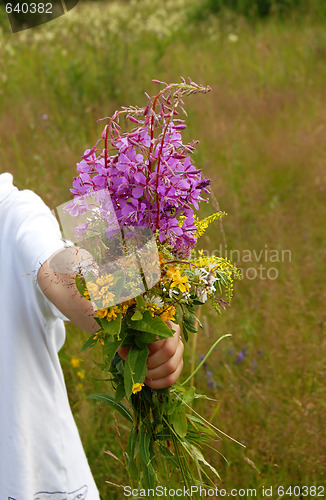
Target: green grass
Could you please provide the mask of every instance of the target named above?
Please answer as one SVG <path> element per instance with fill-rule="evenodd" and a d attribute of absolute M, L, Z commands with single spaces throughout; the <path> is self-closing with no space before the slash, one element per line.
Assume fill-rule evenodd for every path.
<path fill-rule="evenodd" d="M 276 267 L 278 279 L 246 279 L 236 284 L 233 305 L 218 318 L 206 307 L 202 312 L 205 329 L 198 337 L 195 363 L 219 335 L 229 332 L 233 337 L 221 344 L 208 361 L 206 369 L 212 371 L 213 387 L 209 388 L 204 369 L 196 376 L 195 387 L 219 402 L 195 407 L 218 427 L 246 445 L 246 450 L 223 438 L 216 448 L 228 458 L 229 465 L 217 454 L 209 453 L 211 460 L 219 471 L 225 488 L 259 488 L 263 486 L 325 484 L 326 459 L 325 418 L 325 303 L 326 133 L 325 118 L 326 38 L 324 25 L 303 19 L 299 22 L 272 20 L 250 26 L 242 19 L 232 17 L 226 25 L 213 18 L 203 25 L 184 25 L 184 3 L 168 2 L 169 19 L 164 11 L 155 19 L 156 3 L 141 1 L 142 7 L 128 7 L 115 28 L 111 24 L 113 16 L 105 5 L 82 6 L 77 17 L 68 22 L 67 16 L 20 35 L 1 35 L 0 68 L 0 103 L 1 171 L 12 171 L 18 187 L 34 189 L 52 208 L 67 200 L 76 163 L 85 149 L 93 145 L 102 130 L 96 119 L 110 114 L 117 106 L 144 103 L 144 91 L 153 92 L 152 77 L 175 82 L 181 74 L 213 88 L 209 95 L 190 97 L 186 103 L 189 114 L 187 137 L 201 140 L 195 161 L 213 180 L 213 190 L 221 208 L 228 213 L 223 225 L 228 250 L 239 250 L 240 258 L 248 251 L 271 249 L 291 251 L 291 262 L 238 262 L 241 268 Z M 108 450 L 121 458 L 120 446 L 115 433 L 111 410 L 93 401 L 82 400 L 85 394 L 107 390 L 92 360 L 100 353 L 78 352 L 85 339 L 85 334 L 68 325 L 67 341 L 61 355 L 71 402 L 92 470 L 104 500 L 123 497 L 122 491 L 107 485 L 105 481 L 128 485 L 122 464 L 103 452 Z M 211 252 L 224 246 L 223 235 L 217 222 L 199 242 Z M 85 379 L 81 381 L 69 360 L 71 356 L 81 356 Z M 127 439 L 128 429 L 118 418 L 122 443 Z M 183 378 L 190 372 L 191 356 L 187 353 Z M 246 347 L 246 354 L 241 362 L 236 362 L 237 354 Z M 149 8 L 154 21 L 141 22 Z M 204 204 L 201 212 L 206 215 L 215 209 Z"/>

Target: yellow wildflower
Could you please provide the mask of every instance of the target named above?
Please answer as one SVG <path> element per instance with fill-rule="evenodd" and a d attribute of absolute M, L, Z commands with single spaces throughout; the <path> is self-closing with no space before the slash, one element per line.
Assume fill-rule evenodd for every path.
<path fill-rule="evenodd" d="M 135 383 L 134 385 L 133 383 L 132 389 L 132 393 L 134 394 L 142 390 L 142 388 L 144 385 L 144 383 Z"/>
<path fill-rule="evenodd" d="M 97 315 L 99 318 L 103 318 L 107 315 L 108 311 L 108 309 L 106 308 L 102 308 L 104 309 L 100 309 L 96 311 Z"/>
<path fill-rule="evenodd" d="M 106 317 L 108 321 L 109 321 L 113 320 L 117 318 L 117 314 L 121 312 L 118 306 L 113 306 L 108 309 L 107 315 Z"/>
<path fill-rule="evenodd" d="M 103 345 L 104 345 L 104 340 L 101 335 L 102 333 L 102 331 L 97 332 L 94 336 L 94 340 L 98 340 L 96 341 L 100 343 Z"/>
<path fill-rule="evenodd" d="M 77 375 L 81 380 L 83 380 L 85 376 L 84 372 L 80 371 L 79 372 L 78 370 Z"/>
<path fill-rule="evenodd" d="M 173 306 L 169 306 L 160 316 L 163 321 L 166 322 L 170 320 L 174 320 L 175 318 L 175 313 L 176 311 L 174 307 Z"/>
<path fill-rule="evenodd" d="M 172 275 L 170 279 L 172 278 L 171 287 L 171 288 L 178 287 L 181 292 L 184 292 L 189 290 L 189 285 L 187 276 L 181 275 L 180 270 L 176 269 Z"/>
<path fill-rule="evenodd" d="M 79 367 L 80 366 L 80 362 L 82 362 L 77 358 L 71 358 L 70 361 L 71 365 L 75 368 Z"/>

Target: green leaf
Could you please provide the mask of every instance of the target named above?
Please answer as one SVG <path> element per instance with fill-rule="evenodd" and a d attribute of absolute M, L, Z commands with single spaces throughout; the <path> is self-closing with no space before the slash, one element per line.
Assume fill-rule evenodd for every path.
<path fill-rule="evenodd" d="M 91 335 L 84 344 L 81 348 L 81 351 L 83 351 L 94 346 L 97 342 L 97 339 L 94 339 L 96 333 L 92 335 Z"/>
<path fill-rule="evenodd" d="M 177 468 L 179 467 L 179 464 L 176 458 L 168 448 L 167 446 L 160 443 L 160 447 L 159 445 L 160 450 L 160 454 L 168 460 Z M 169 437 L 171 438 L 170 435 Z"/>
<path fill-rule="evenodd" d="M 198 323 L 201 328 L 203 328 L 203 326 L 201 322 L 198 317 L 195 316 L 195 319 Z"/>
<path fill-rule="evenodd" d="M 143 296 L 140 295 L 136 297 L 136 299 L 137 307 L 140 311 L 144 309 L 146 305 L 146 303 L 143 297 Z"/>
<path fill-rule="evenodd" d="M 107 404 L 116 410 L 128 420 L 133 423 L 133 419 L 132 415 L 130 411 L 124 404 L 115 402 L 114 397 L 106 394 L 95 393 L 95 394 L 88 395 L 86 399 L 95 399 L 103 402 Z"/>
<path fill-rule="evenodd" d="M 126 395 L 127 398 L 130 398 L 132 391 L 132 387 L 134 383 L 143 383 L 146 376 L 147 370 L 147 365 L 146 363 L 149 351 L 148 347 L 141 349 L 133 345 L 130 349 L 127 356 L 124 367 L 124 383 Z"/>
<path fill-rule="evenodd" d="M 182 325 L 182 329 L 184 338 L 187 343 L 189 339 L 188 332 L 188 331 L 185 325 L 183 323 Z"/>
<path fill-rule="evenodd" d="M 183 409 L 178 409 L 170 415 L 170 422 L 173 426 L 176 433 L 181 437 L 185 437 L 187 433 L 187 420 L 184 409 L 182 408 Z"/>
<path fill-rule="evenodd" d="M 145 311 L 142 320 L 133 321 L 132 328 L 138 330 L 142 332 L 152 333 L 159 336 L 160 338 L 164 338 L 173 336 L 174 332 L 171 328 L 169 328 L 163 320 L 157 316 L 152 317 L 149 311 Z"/>
<path fill-rule="evenodd" d="M 186 442 L 182 443 L 186 449 L 191 457 L 198 463 L 198 461 L 199 461 L 203 462 L 206 466 L 210 468 L 210 469 L 220 480 L 220 477 L 218 473 L 214 467 L 206 461 L 204 457 L 198 448 L 193 445 Z"/>
<path fill-rule="evenodd" d="M 105 338 L 104 341 L 103 351 L 103 355 L 107 357 L 106 362 L 107 362 L 109 366 L 117 350 L 123 342 L 126 335 L 127 334 L 123 334 L 120 339 L 116 339 L 115 337 L 111 336 Z"/>
<path fill-rule="evenodd" d="M 155 334 L 147 332 L 139 332 L 139 336 L 140 340 L 146 344 L 154 342 L 157 340 Z"/>
<path fill-rule="evenodd" d="M 150 450 L 151 441 L 150 436 L 148 432 L 146 432 L 146 427 L 145 429 L 143 425 L 140 429 L 139 444 L 140 456 L 142 464 L 141 470 L 143 471 L 145 484 L 146 488 L 155 488 L 155 471 L 153 467 L 152 462 Z"/>
<path fill-rule="evenodd" d="M 122 315 L 123 314 L 119 313 L 116 319 L 109 321 L 105 318 L 102 318 L 101 321 L 102 329 L 103 329 L 105 333 L 107 333 L 111 335 L 119 335 L 119 334 L 121 330 L 121 319 Z"/>
<path fill-rule="evenodd" d="M 84 296 L 84 292 L 86 288 L 86 283 L 84 278 L 79 275 L 76 275 L 75 281 L 76 287 L 79 292 L 82 296 Z"/>
<path fill-rule="evenodd" d="M 143 349 L 147 347 L 147 343 L 145 343 L 141 340 L 140 336 L 135 336 L 134 340 L 135 344 L 139 349 Z"/>
<path fill-rule="evenodd" d="M 128 465 L 128 469 L 129 475 L 135 478 L 138 477 L 139 473 L 137 465 L 136 457 L 138 448 L 139 446 L 139 436 L 136 427 L 132 427 L 132 428 L 129 434 L 127 448 Z"/>
<path fill-rule="evenodd" d="M 141 320 L 143 318 L 143 314 L 140 312 L 142 311 L 136 310 L 132 317 L 131 318 L 132 321 Z"/>
<path fill-rule="evenodd" d="M 115 395 L 115 399 L 114 400 L 116 404 L 120 403 L 120 402 L 125 396 L 124 381 L 122 380 L 120 380 L 117 387 Z"/>
<path fill-rule="evenodd" d="M 186 404 L 190 405 L 195 397 L 195 387 L 191 387 L 186 391 L 185 391 L 183 395 L 183 399 Z"/>
<path fill-rule="evenodd" d="M 185 327 L 187 331 L 191 332 L 192 333 L 197 333 L 198 331 L 193 325 L 187 322 L 183 322 L 183 327 Z"/>

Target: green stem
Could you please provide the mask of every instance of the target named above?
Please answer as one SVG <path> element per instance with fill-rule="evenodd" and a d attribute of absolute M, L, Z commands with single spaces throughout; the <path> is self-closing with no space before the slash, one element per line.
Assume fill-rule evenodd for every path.
<path fill-rule="evenodd" d="M 206 361 L 209 356 L 214 349 L 224 338 L 229 337 L 232 335 L 230 334 L 225 334 L 216 341 L 209 350 L 205 357 L 204 358 L 199 364 L 192 374 L 180 385 L 183 386 L 189 382 L 195 375 L 201 367 Z"/>

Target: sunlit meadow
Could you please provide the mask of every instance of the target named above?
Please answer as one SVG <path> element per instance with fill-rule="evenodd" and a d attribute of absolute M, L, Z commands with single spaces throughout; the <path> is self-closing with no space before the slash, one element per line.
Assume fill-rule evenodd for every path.
<path fill-rule="evenodd" d="M 221 475 L 220 488 L 259 488 L 272 485 L 325 485 L 326 456 L 325 341 L 326 317 L 325 309 L 326 131 L 326 44 L 325 25 L 311 19 L 268 20 L 249 24 L 243 19 L 227 13 L 222 20 L 212 16 L 201 24 L 195 20 L 190 1 L 139 0 L 120 4 L 81 4 L 61 18 L 34 29 L 11 35 L 4 20 L 0 38 L 0 131 L 1 171 L 13 172 L 18 187 L 33 189 L 53 208 L 67 200 L 76 164 L 84 150 L 95 142 L 101 128 L 95 119 L 109 115 L 120 105 L 144 105 L 144 90 L 153 91 L 152 78 L 176 82 L 181 74 L 213 88 L 211 94 L 189 98 L 187 137 L 201 140 L 195 158 L 198 166 L 213 179 L 214 204 L 227 212 L 222 226 L 218 223 L 207 232 L 201 243 L 208 251 L 228 257 L 243 269 L 243 280 L 236 283 L 233 305 L 218 318 L 204 308 L 201 319 L 205 328 L 188 345 L 183 379 L 190 373 L 218 336 L 229 332 L 233 336 L 219 345 L 194 380 L 198 392 L 205 392 L 217 401 L 195 406 L 209 421 L 247 446 L 243 448 L 224 438 L 214 445 L 219 453 L 209 452 L 210 459 Z M 107 407 L 84 397 L 93 392 L 105 392 L 107 385 L 94 365 L 94 352 L 79 352 L 87 335 L 68 324 L 67 341 L 61 353 L 70 400 L 94 476 L 104 500 L 123 497 L 123 491 L 106 483 L 127 484 L 121 450 L 127 437 L 127 425 Z M 208 206 L 203 206 L 201 214 L 208 215 Z"/>

